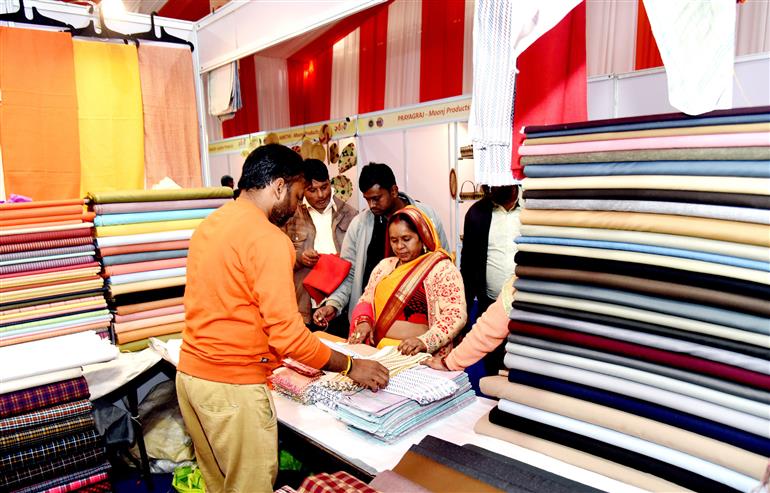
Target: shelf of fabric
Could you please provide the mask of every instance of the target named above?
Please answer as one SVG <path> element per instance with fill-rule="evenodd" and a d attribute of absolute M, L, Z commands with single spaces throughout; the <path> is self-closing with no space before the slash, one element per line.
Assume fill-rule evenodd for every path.
<path fill-rule="evenodd" d="M 576 463 L 617 478 L 620 465 L 648 475 L 622 476 L 626 482 L 649 489 L 651 476 L 678 488 L 702 491 L 750 491 L 761 482 L 770 452 L 770 316 L 767 304 L 770 289 L 770 108 L 748 108 L 693 117 L 673 115 L 559 125 L 526 129 L 527 137 L 519 151 L 524 168 L 522 226 L 518 244 L 515 290 L 505 360 L 509 377 L 493 377 L 482 382 L 483 391 L 502 400 L 476 430 Z"/>
<path fill-rule="evenodd" d="M 106 281 L 110 300 L 110 307 L 115 315 L 111 329 L 111 337 L 122 351 L 133 351 L 145 348 L 149 337 L 172 337 L 179 334 L 183 328 L 184 315 L 181 297 L 184 289 L 189 241 L 197 225 L 218 208 L 232 201 L 232 190 L 226 187 L 190 189 L 135 191 L 89 194 L 89 206 L 94 215 L 96 243 L 102 275 Z M 133 306 L 151 303 L 153 308 L 132 311 Z"/>

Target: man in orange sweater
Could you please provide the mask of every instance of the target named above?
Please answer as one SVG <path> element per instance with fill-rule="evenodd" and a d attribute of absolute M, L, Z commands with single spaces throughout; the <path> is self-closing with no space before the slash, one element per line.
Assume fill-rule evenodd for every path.
<path fill-rule="evenodd" d="M 238 199 L 220 208 L 199 225 L 191 240 L 187 268 L 187 282 L 184 299 L 186 324 L 176 380 L 178 398 L 186 427 L 193 440 L 198 462 L 209 492 L 270 492 L 277 473 L 277 420 L 266 378 L 284 357 L 290 357 L 310 366 L 343 373 L 355 381 L 375 391 L 387 385 L 388 372 L 381 364 L 368 360 L 352 360 L 325 345 L 307 329 L 298 310 L 293 282 L 294 249 L 291 240 L 278 228 L 292 216 L 304 191 L 301 157 L 287 147 L 273 144 L 259 147 L 246 158 L 238 185 L 241 193 Z"/>

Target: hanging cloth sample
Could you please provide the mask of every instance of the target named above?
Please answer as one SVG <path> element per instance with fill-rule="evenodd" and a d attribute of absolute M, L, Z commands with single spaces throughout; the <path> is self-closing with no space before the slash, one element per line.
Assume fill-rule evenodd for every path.
<path fill-rule="evenodd" d="M 36 201 L 80 197 L 80 156 L 78 123 L 78 107 L 73 60 L 73 42 L 70 34 L 32 29 L 0 27 L 0 91 L 2 95 L 0 106 L 0 142 L 5 192 L 9 195 L 18 194 L 30 197 Z"/>
<path fill-rule="evenodd" d="M 199 139 L 193 65 L 191 52 L 186 46 L 178 47 L 171 47 L 142 44 L 138 50 L 139 67 L 144 118 L 144 143 L 145 175 L 148 186 L 154 184 L 167 177 L 184 188 L 198 187 L 202 186 Z"/>
<path fill-rule="evenodd" d="M 144 189 L 144 133 L 142 113 L 142 100 L 137 50 L 135 46 L 110 43 L 74 40 L 75 77 L 78 99 L 78 111 L 80 135 L 81 173 L 80 191 L 82 196 L 89 192 L 98 192 L 137 189 Z"/>
<path fill-rule="evenodd" d="M 469 128 L 474 147 L 476 181 L 492 185 L 508 185 L 515 182 L 510 170 L 512 151 L 512 132 L 517 58 L 539 38 L 557 25 L 579 4 L 580 0 L 541 3 L 481 1 L 477 2 L 474 18 L 474 75 L 473 98 L 469 121 Z M 585 6 L 581 6 L 583 41 L 585 34 Z M 585 58 L 583 50 L 583 81 L 585 78 Z M 579 107 L 579 101 L 572 106 Z"/>
<path fill-rule="evenodd" d="M 669 101 L 672 106 L 687 114 L 696 115 L 717 109 L 728 109 L 732 107 L 735 44 L 736 6 L 733 0 L 714 0 L 707 2 L 672 2 L 665 0 L 644 0 L 644 4 L 666 71 Z"/>

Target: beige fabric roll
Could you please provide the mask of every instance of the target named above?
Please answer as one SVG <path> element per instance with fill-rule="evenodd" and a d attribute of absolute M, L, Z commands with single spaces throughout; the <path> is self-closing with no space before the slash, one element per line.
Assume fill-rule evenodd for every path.
<path fill-rule="evenodd" d="M 521 225 L 561 226 L 636 231 L 677 235 L 768 247 L 770 243 L 770 226 L 766 225 L 704 218 L 660 214 L 602 211 L 534 210 L 525 208 L 520 213 Z"/>
<path fill-rule="evenodd" d="M 700 135 L 734 133 L 770 132 L 770 123 L 761 122 L 759 123 L 731 124 L 708 126 L 679 127 L 629 131 L 606 132 L 586 134 L 535 138 L 524 140 L 523 145 L 557 144 L 564 143 L 609 140 L 651 137 L 656 137 L 682 135 Z"/>
<path fill-rule="evenodd" d="M 636 320 L 662 326 L 676 328 L 690 332 L 705 334 L 755 345 L 766 348 L 770 339 L 767 335 L 672 315 L 602 302 L 567 297 L 525 292 L 518 290 L 515 295 L 515 301 L 541 304 L 612 316 L 632 320 Z"/>
<path fill-rule="evenodd" d="M 684 452 L 760 480 L 767 464 L 767 459 L 724 442 L 712 439 L 680 428 L 597 404 L 552 392 L 510 382 L 506 378 L 498 376 L 481 378 L 480 387 L 483 393 L 590 423 L 633 436 L 677 450 Z"/>
<path fill-rule="evenodd" d="M 520 229 L 522 236 L 531 236 L 552 237 L 621 242 L 633 243 L 706 252 L 767 262 L 770 261 L 770 248 L 761 246 L 715 240 L 679 235 L 610 229 L 553 226 L 522 225 Z"/>
<path fill-rule="evenodd" d="M 479 419 L 473 430 L 479 434 L 489 436 L 501 440 L 538 452 L 574 466 L 582 468 L 639 488 L 655 492 L 692 492 L 690 490 L 655 476 L 581 451 L 497 425 L 490 422 L 487 413 Z"/>
<path fill-rule="evenodd" d="M 764 284 L 770 284 L 770 275 L 765 272 L 703 261 L 634 252 L 593 248 L 552 245 L 530 244 L 518 244 L 518 251 L 563 255 L 630 262 L 671 268 L 734 278 Z"/>
<path fill-rule="evenodd" d="M 178 276 L 178 277 L 141 281 L 136 282 L 110 286 L 110 291 L 113 296 L 140 291 L 144 291 L 169 287 L 185 285 L 186 280 L 186 276 Z"/>
<path fill-rule="evenodd" d="M 733 177 L 689 176 L 659 175 L 624 175 L 616 176 L 561 177 L 557 178 L 526 178 L 522 183 L 523 190 L 597 189 L 652 189 L 701 191 L 731 193 L 743 193 L 759 195 L 770 195 L 770 179 L 760 178 Z"/>

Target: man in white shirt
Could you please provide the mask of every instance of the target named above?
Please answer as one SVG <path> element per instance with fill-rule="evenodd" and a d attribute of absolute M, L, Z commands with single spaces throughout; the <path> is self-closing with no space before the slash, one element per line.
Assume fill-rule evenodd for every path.
<path fill-rule="evenodd" d="M 338 254 L 349 225 L 357 211 L 352 207 L 334 196 L 327 167 L 322 161 L 315 159 L 308 159 L 304 161 L 306 184 L 303 201 L 298 207 L 294 215 L 283 228 L 294 244 L 296 252 L 296 260 L 294 268 L 294 279 L 298 305 L 306 323 L 312 327 L 312 312 L 317 307 L 302 283 L 318 261 L 320 254 Z M 336 335 L 347 337 L 347 324 L 332 324 L 328 330 Z"/>
<path fill-rule="evenodd" d="M 514 275 L 517 246 L 514 240 L 519 234 L 521 224 L 519 217 L 519 186 L 492 187 L 484 198 L 472 205 L 465 217 L 460 268 L 465 288 L 466 301 L 469 312 L 468 323 L 465 332 L 469 330 L 473 323 L 470 312 L 476 299 L 477 303 L 477 315 L 480 316 L 494 301 L 500 293 L 504 282 Z M 496 351 L 486 356 L 484 360 L 488 374 L 496 374 L 504 355 Z"/>

